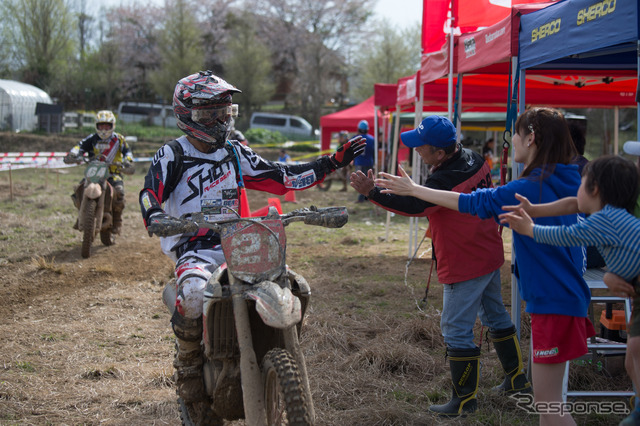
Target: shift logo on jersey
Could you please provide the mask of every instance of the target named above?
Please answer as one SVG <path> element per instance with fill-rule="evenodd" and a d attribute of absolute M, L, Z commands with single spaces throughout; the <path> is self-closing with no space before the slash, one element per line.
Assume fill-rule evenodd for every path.
<path fill-rule="evenodd" d="M 297 189 L 310 187 L 316 180 L 315 172 L 312 170 L 311 170 L 299 175 L 284 178 L 284 186 L 287 188 Z"/>
<path fill-rule="evenodd" d="M 209 191 L 213 188 L 219 185 L 228 178 L 232 176 L 233 173 L 231 169 L 227 167 L 226 174 L 220 166 L 215 168 L 201 168 L 189 177 L 187 181 L 187 185 L 191 192 L 183 201 L 183 204 Z"/>

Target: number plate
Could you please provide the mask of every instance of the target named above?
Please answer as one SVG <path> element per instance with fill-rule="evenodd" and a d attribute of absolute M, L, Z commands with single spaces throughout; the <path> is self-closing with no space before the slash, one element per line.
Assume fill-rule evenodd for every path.
<path fill-rule="evenodd" d="M 105 163 L 93 162 L 86 167 L 85 173 L 85 178 L 89 181 L 93 183 L 97 183 L 107 178 L 108 176 L 108 167 Z"/>
<path fill-rule="evenodd" d="M 273 280 L 281 274 L 285 266 L 284 251 L 286 244 L 284 228 L 280 220 L 265 220 L 258 222 L 239 222 L 224 230 L 221 235 L 223 249 L 229 270 L 235 276 L 243 280 L 251 282 L 261 281 L 266 279 Z"/>

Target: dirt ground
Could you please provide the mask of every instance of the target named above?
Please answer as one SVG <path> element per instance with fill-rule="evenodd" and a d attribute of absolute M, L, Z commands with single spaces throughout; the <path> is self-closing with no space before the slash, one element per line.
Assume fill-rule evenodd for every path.
<path fill-rule="evenodd" d="M 123 233 L 110 248 L 95 242 L 91 258 L 80 257 L 80 234 L 70 229 L 75 219 L 70 200 L 52 211 L 49 199 L 69 197 L 70 184 L 55 184 L 50 174 L 40 184 L 21 183 L 19 172 L 14 174 L 13 200 L 10 204 L 8 176 L 0 174 L 0 201 L 21 208 L 0 210 L 0 311 L 0 425 L 180 425 L 172 379 L 173 337 L 168 313 L 161 300 L 162 288 L 173 272 L 172 262 L 160 251 L 158 238 L 147 236 L 137 206 L 137 193 L 142 183 L 143 169 L 128 181 Z M 420 304 L 431 265 L 428 240 L 421 247 L 420 257 L 407 266 L 407 223 L 393 218 L 388 232 L 385 226 L 387 214 L 367 203 L 355 204 L 355 191 L 341 192 L 336 184 L 327 193 L 313 189 L 296 193 L 297 204 L 287 203 L 280 197 L 285 212 L 300 206 L 348 205 L 351 220 L 341 231 L 293 225 L 287 231 L 289 265 L 308 279 L 312 289 L 312 298 L 302 337 L 319 425 L 537 424 L 537 416 L 525 415 L 512 403 L 491 394 L 490 388 L 502 381 L 500 367 L 488 343 L 483 346 L 483 367 L 479 413 L 466 419 L 444 421 L 425 413 L 431 402 L 444 403 L 450 394 L 448 370 L 438 324 L 442 293 L 434 271 L 427 306 Z M 249 199 L 252 210 L 266 205 L 269 194 L 250 192 Z M 44 220 L 24 219 L 41 210 Z M 508 260 L 502 271 L 505 282 L 509 280 Z M 509 303 L 509 284 L 505 285 L 505 302 Z M 589 420 L 580 424 L 613 424 L 607 421 L 594 423 Z M 12 243 L 22 234 L 22 243 Z M 524 325 L 523 338 L 529 333 Z"/>

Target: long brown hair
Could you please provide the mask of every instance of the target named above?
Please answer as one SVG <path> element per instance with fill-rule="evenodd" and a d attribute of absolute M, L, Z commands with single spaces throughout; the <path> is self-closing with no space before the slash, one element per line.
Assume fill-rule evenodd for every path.
<path fill-rule="evenodd" d="M 537 148 L 536 155 L 523 171 L 521 177 L 528 176 L 535 168 L 543 168 L 542 176 L 552 173 L 556 163 L 569 164 L 577 154 L 568 125 L 562 113 L 556 109 L 545 107 L 530 108 L 519 116 L 515 124 L 515 132 L 523 138 L 534 132 L 534 142 Z"/>

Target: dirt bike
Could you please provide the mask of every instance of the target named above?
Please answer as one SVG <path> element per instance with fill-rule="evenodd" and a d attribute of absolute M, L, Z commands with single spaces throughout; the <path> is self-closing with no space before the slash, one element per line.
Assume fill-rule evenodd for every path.
<path fill-rule="evenodd" d="M 98 158 L 78 157 L 74 160 L 79 163 L 85 162 L 86 166 L 83 181 L 77 186 L 73 197 L 78 213 L 77 228 L 82 234 L 81 254 L 83 258 L 89 258 L 91 254 L 91 249 L 95 236 L 99 233 L 101 242 L 106 246 L 114 245 L 115 239 L 112 233 L 113 219 L 112 201 L 115 196 L 115 188 L 108 182 L 109 172 L 109 166 L 114 165 L 118 166 L 123 173 L 129 174 L 133 171 L 133 167 L 123 167 L 121 162 L 101 162 Z"/>
<path fill-rule="evenodd" d="M 213 222 L 207 221 L 202 213 L 191 214 L 160 224 L 149 224 L 148 232 L 161 236 L 168 236 L 209 227 L 219 233 L 226 262 L 213 273 L 205 288 L 203 307 L 203 339 L 205 360 L 202 369 L 206 392 L 206 402 L 190 404 L 178 397 L 183 425 L 223 425 L 223 419 L 231 420 L 245 418 L 248 425 L 314 425 L 315 416 L 305 361 L 298 339 L 310 294 L 310 288 L 306 279 L 286 266 L 286 242 L 284 228 L 291 222 L 302 221 L 306 224 L 335 228 L 343 227 L 349 221 L 346 207 L 316 208 L 312 206 L 281 215 L 272 206 L 266 217 L 236 218 Z M 172 315 L 175 308 L 176 288 L 174 281 L 169 281 L 163 293 L 163 300 Z"/>

